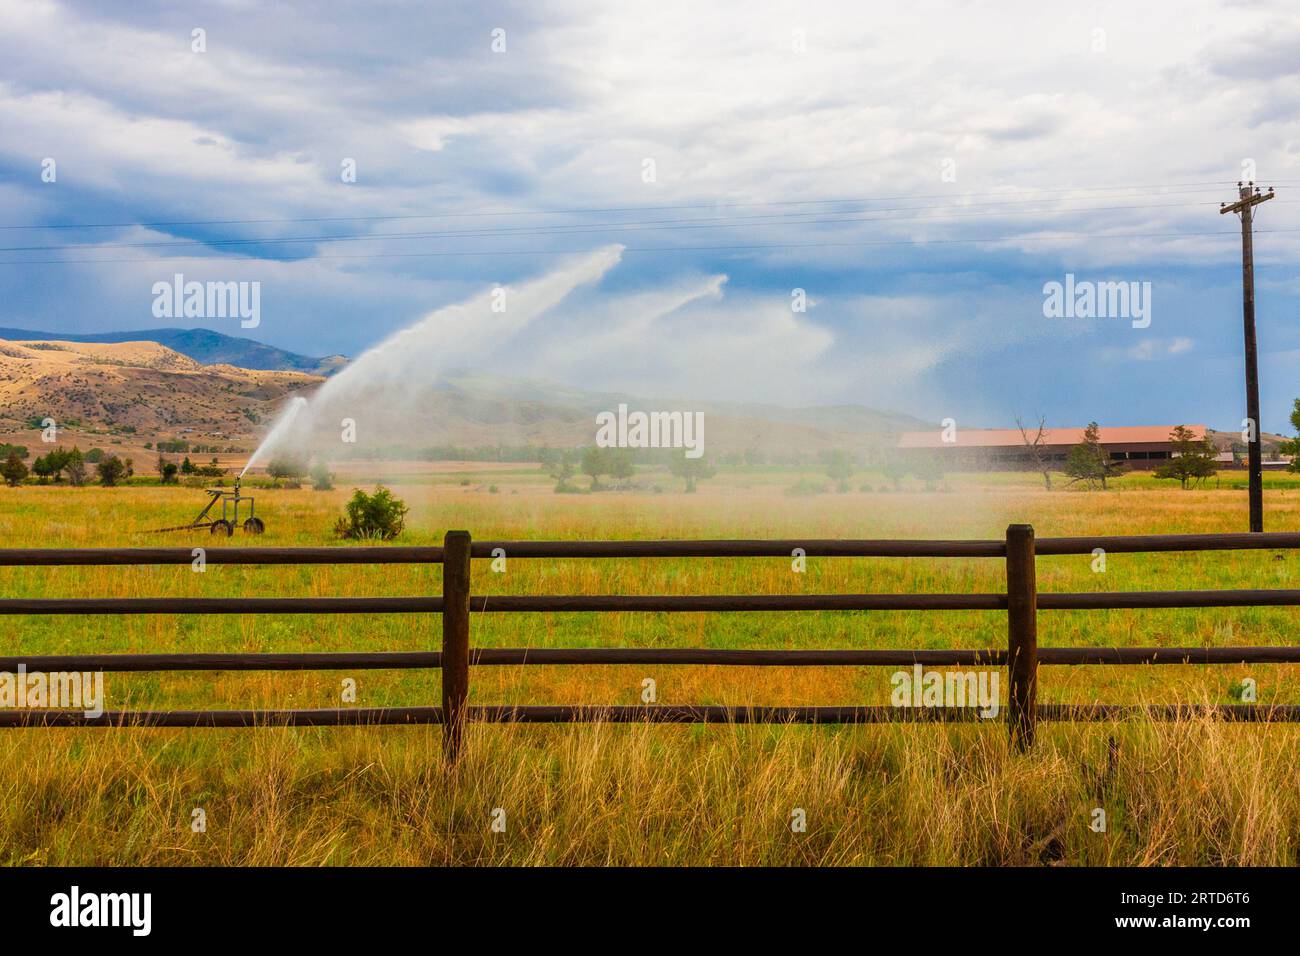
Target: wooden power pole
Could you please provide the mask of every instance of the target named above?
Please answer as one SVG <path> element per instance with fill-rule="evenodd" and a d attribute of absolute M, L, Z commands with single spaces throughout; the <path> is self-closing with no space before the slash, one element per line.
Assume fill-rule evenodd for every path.
<path fill-rule="evenodd" d="M 1252 207 L 1275 197 L 1273 187 L 1265 194 L 1252 182 L 1239 184 L 1239 198 L 1237 202 L 1221 204 L 1220 214 L 1236 212 L 1240 215 L 1242 235 L 1243 315 L 1244 326 L 1247 414 L 1249 425 L 1248 460 L 1249 482 L 1249 519 L 1251 532 L 1263 532 L 1262 460 L 1257 345 L 1255 318 L 1252 230 Z"/>

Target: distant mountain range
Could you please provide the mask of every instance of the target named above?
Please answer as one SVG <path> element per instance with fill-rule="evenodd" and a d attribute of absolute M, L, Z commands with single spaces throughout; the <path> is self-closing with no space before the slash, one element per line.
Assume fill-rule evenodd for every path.
<path fill-rule="evenodd" d="M 153 342 L 186 356 L 203 365 L 223 364 L 251 370 L 274 371 L 293 371 L 325 376 L 332 374 L 348 362 L 346 356 L 336 355 L 319 358 L 294 353 L 245 338 L 232 336 L 206 329 L 163 328 L 101 333 L 64 333 L 0 327 L 0 339 L 19 341 L 98 343 Z"/>

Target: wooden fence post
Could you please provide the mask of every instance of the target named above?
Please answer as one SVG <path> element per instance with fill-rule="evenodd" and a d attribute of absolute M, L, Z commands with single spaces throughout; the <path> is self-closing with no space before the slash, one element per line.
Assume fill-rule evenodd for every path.
<path fill-rule="evenodd" d="M 1027 750 L 1033 745 L 1035 733 L 1038 658 L 1037 639 L 1037 603 L 1034 530 L 1030 524 L 1013 524 L 1008 527 L 1006 534 L 1006 566 L 1008 609 L 1008 723 L 1012 743 L 1020 750 Z"/>
<path fill-rule="evenodd" d="M 469 531 L 447 531 L 444 540 L 443 565 L 443 607 L 442 618 L 443 632 L 441 666 L 444 750 L 448 764 L 454 763 L 460 753 L 465 722 L 469 682 L 469 641 L 471 538 Z"/>

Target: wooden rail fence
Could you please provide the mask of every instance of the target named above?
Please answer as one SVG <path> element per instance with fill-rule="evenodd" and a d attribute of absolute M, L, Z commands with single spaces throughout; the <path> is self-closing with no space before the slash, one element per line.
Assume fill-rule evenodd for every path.
<path fill-rule="evenodd" d="M 255 565 L 358 564 L 443 564 L 443 594 L 424 597 L 270 598 L 0 598 L 0 615 L 141 614 L 317 614 L 438 613 L 442 619 L 442 649 L 422 652 L 15 655 L 0 657 L 0 672 L 31 672 L 280 671 L 359 669 L 442 669 L 442 706 L 302 710 L 112 711 L 92 717 L 78 711 L 29 709 L 0 711 L 0 727 L 218 727 L 443 724 L 446 758 L 458 757 L 467 721 L 546 723 L 585 721 L 731 723 L 865 723 L 978 720 L 975 707 L 826 706 L 746 707 L 691 705 L 598 706 L 520 705 L 469 706 L 469 667 L 499 665 L 696 664 L 754 666 L 896 666 L 1003 667 L 1008 669 L 1007 725 L 1014 746 L 1027 750 L 1040 720 L 1099 721 L 1139 716 L 1167 720 L 1204 715 L 1230 721 L 1298 721 L 1299 705 L 1039 705 L 1036 700 L 1039 665 L 1300 663 L 1300 646 L 1191 647 L 1038 647 L 1037 626 L 1039 611 L 1300 605 L 1300 589 L 1039 593 L 1036 584 L 1037 556 L 1118 553 L 1300 549 L 1300 533 L 1061 537 L 1037 540 L 1030 525 L 1010 525 L 1004 540 L 847 540 L 473 541 L 467 531 L 448 531 L 442 547 L 219 547 L 206 551 L 206 563 Z M 1006 611 L 1006 649 L 753 650 L 680 648 L 470 648 L 470 618 L 479 613 L 870 611 L 880 610 L 957 610 Z M 471 596 L 471 560 L 504 553 L 513 559 L 791 557 L 796 548 L 809 557 L 988 558 L 1006 562 L 1006 593 L 943 594 Z M 192 563 L 190 548 L 120 548 L 112 549 L 0 549 L 0 567 L 177 565 Z"/>

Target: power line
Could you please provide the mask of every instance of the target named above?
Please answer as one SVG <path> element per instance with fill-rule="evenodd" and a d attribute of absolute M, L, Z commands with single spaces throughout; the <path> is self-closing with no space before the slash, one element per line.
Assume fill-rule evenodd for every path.
<path fill-rule="evenodd" d="M 1054 241 L 1076 238 L 1103 240 L 1124 239 L 1175 239 L 1213 237 L 1238 237 L 1238 232 L 1215 231 L 1187 233 L 1100 233 L 1075 232 L 1049 235 L 1020 234 L 998 237 L 896 240 L 873 240 L 694 246 L 624 247 L 622 252 L 637 253 L 710 251 L 754 251 L 774 249 L 969 244 Z M 590 248 L 557 250 L 465 250 L 407 253 L 350 254 L 318 256 L 296 261 L 351 260 L 495 256 L 535 256 L 580 255 L 590 252 Z M 229 262 L 238 260 L 222 256 L 173 256 L 169 257 L 139 257 L 107 259 L 0 260 L 0 265 L 36 265 L 150 263 L 197 261 Z M 1256 233 L 1300 233 L 1300 228 L 1290 229 L 1256 230 Z"/>
<path fill-rule="evenodd" d="M 501 210 L 355 216 L 291 217 L 282 218 L 183 220 L 146 222 L 25 224 L 0 224 L 0 230 L 88 229 L 99 228 L 163 228 L 185 226 L 246 225 L 388 221 L 452 218 L 572 215 L 624 212 L 638 212 L 749 207 L 842 204 L 937 198 L 953 200 L 971 196 L 1013 193 L 1115 192 L 1117 196 L 1144 190 L 1198 188 L 1224 185 L 1227 181 L 1207 181 L 1198 183 L 1154 184 L 1146 186 L 1104 187 L 1026 187 L 995 193 L 991 190 L 985 192 L 912 194 L 891 196 L 759 201 L 719 201 L 683 204 L 568 208 L 548 210 Z"/>
<path fill-rule="evenodd" d="M 95 249 L 140 248 L 166 248 L 195 245 L 210 246 L 273 245 L 308 243 L 385 241 L 394 240 L 481 238 L 539 238 L 588 233 L 690 229 L 718 229 L 757 226 L 786 226 L 907 222 L 912 221 L 945 222 L 1013 215 L 1019 213 L 979 212 L 958 215 L 874 216 L 878 212 L 908 211 L 946 208 L 922 205 L 871 210 L 871 216 L 844 215 L 831 218 L 792 218 L 798 216 L 816 216 L 824 213 L 772 213 L 755 216 L 652 220 L 565 225 L 505 227 L 496 229 L 449 232 L 408 232 L 336 235 L 212 239 L 190 238 L 115 243 L 30 245 L 0 248 L 0 252 L 48 252 Z M 1214 200 L 1192 202 L 1058 208 L 1045 210 L 1026 210 L 1018 214 L 1052 215 L 1138 209 L 1187 208 L 1199 205 L 1219 205 Z M 1300 200 L 1281 201 L 1294 203 Z"/>

